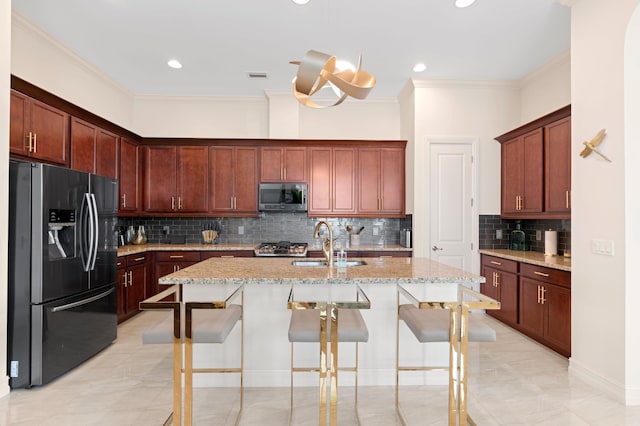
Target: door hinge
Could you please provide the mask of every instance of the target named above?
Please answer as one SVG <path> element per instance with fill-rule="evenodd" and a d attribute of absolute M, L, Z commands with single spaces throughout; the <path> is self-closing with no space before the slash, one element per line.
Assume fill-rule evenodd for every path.
<path fill-rule="evenodd" d="M 470 243 L 471 250 L 473 251 L 474 247 L 473 243 Z"/>
<path fill-rule="evenodd" d="M 471 207 L 475 206 L 474 205 L 474 200 L 475 199 L 471 198 Z"/>

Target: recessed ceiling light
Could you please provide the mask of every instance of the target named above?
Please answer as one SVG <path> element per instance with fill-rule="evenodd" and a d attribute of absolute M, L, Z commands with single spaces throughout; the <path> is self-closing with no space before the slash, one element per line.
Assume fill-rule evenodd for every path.
<path fill-rule="evenodd" d="M 308 3 L 310 1 L 308 0 L 291 0 L 295 3 L 299 5 L 304 5 Z"/>
<path fill-rule="evenodd" d="M 426 70 L 427 68 L 427 66 L 423 63 L 418 63 L 414 65 L 413 70 L 415 72 L 422 72 Z"/>
<path fill-rule="evenodd" d="M 177 60 L 176 59 L 172 59 L 167 62 L 167 63 L 169 67 L 176 69 L 180 69 L 182 68 L 182 64 Z"/>
<path fill-rule="evenodd" d="M 471 5 L 476 1 L 474 0 L 456 0 L 455 3 L 455 5 L 459 8 L 463 8 L 467 7 Z"/>

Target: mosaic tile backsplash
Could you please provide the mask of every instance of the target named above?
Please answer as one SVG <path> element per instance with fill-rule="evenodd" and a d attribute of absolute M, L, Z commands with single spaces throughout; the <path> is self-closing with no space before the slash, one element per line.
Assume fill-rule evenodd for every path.
<path fill-rule="evenodd" d="M 355 231 L 364 226 L 361 236 L 360 245 L 398 245 L 400 229 L 411 229 L 411 217 L 400 219 L 376 218 L 309 218 L 305 213 L 264 213 L 258 218 L 120 218 L 119 227 L 126 227 L 133 225 L 135 229 L 143 224 L 149 243 L 168 242 L 172 239 L 184 239 L 185 243 L 197 244 L 203 242 L 202 231 L 206 229 L 219 229 L 217 243 L 230 244 L 248 244 L 286 240 L 294 242 L 305 242 L 311 245 L 318 245 L 320 241 L 313 238 L 313 230 L 318 220 L 325 220 L 331 224 L 336 244 L 344 244 L 347 237 L 346 225 L 351 225 Z M 164 230 L 168 226 L 169 234 Z"/>
<path fill-rule="evenodd" d="M 571 220 L 535 219 L 514 220 L 510 219 L 501 219 L 499 215 L 481 215 L 479 221 L 479 245 L 480 249 L 509 249 L 511 231 L 515 230 L 517 221 L 521 223 L 521 229 L 526 233 L 526 241 L 530 251 L 544 252 L 544 231 L 551 229 L 558 232 L 558 254 L 562 255 L 567 251 L 571 251 Z M 499 239 L 496 232 L 501 231 L 502 235 Z"/>

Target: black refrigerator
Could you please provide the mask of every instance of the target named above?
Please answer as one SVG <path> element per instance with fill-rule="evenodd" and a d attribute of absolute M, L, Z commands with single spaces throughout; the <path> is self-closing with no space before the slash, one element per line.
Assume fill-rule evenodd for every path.
<path fill-rule="evenodd" d="M 43 385 L 80 364 L 102 350 L 115 340 L 117 335 L 117 234 L 118 180 L 44 164 L 15 161 L 10 162 L 9 237 L 9 257 L 8 360 L 7 371 L 12 389 Z"/>

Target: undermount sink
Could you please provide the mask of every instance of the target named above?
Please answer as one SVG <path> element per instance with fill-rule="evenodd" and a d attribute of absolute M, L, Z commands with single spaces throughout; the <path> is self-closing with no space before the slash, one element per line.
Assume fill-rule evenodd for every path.
<path fill-rule="evenodd" d="M 290 263 L 294 266 L 304 266 L 323 267 L 327 267 L 327 262 L 324 260 L 294 260 Z M 366 261 L 360 260 L 347 260 L 346 262 L 342 262 L 343 264 L 337 263 L 339 262 L 334 261 L 334 265 L 339 267 L 344 266 L 350 267 L 355 266 L 360 266 L 367 265 Z"/>

